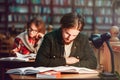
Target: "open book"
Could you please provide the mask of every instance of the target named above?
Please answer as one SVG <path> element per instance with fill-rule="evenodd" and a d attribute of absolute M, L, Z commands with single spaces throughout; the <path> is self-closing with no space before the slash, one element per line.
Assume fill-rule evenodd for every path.
<path fill-rule="evenodd" d="M 18 52 L 16 52 L 17 57 L 22 58 L 27 58 L 31 59 L 31 58 L 35 59 L 36 58 L 36 54 L 34 53 L 32 53 L 24 55 Z"/>
<path fill-rule="evenodd" d="M 23 67 L 21 68 L 16 68 L 7 70 L 6 74 L 7 73 L 14 74 L 33 74 L 41 72 L 49 71 L 53 69 L 51 68 L 47 67 L 49 68 L 45 67 L 35 67 L 37 68 L 33 67 Z"/>
<path fill-rule="evenodd" d="M 79 67 L 69 66 L 60 66 L 52 68 L 56 71 L 58 71 L 62 73 L 98 73 L 98 71 L 91 69 L 83 67 Z"/>
<path fill-rule="evenodd" d="M 23 67 L 21 68 L 9 69 L 6 73 L 19 74 L 34 74 L 39 72 L 40 71 L 33 67 Z"/>
<path fill-rule="evenodd" d="M 33 67 L 26 67 L 11 69 L 10 69 L 5 73 L 19 74 L 33 74 L 42 72 L 51 71 L 55 71 L 63 73 L 98 73 L 98 71 L 86 68 L 83 68 L 71 66 L 59 66 L 57 67 L 35 67 L 37 68 Z"/>
<path fill-rule="evenodd" d="M 16 52 L 17 57 L 8 57 L 0 58 L 1 61 L 29 61 L 31 59 L 35 59 L 36 58 L 36 54 L 32 53 L 25 55 L 22 54 L 18 52 Z"/>
<path fill-rule="evenodd" d="M 3 57 L 5 58 L 0 58 L 1 61 L 29 61 L 29 58 L 16 57 Z"/>

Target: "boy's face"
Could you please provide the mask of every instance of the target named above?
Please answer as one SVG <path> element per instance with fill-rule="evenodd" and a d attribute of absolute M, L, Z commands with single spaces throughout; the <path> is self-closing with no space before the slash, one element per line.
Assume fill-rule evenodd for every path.
<path fill-rule="evenodd" d="M 63 40 L 65 44 L 69 44 L 70 43 L 76 38 L 80 31 L 77 29 L 72 28 L 68 29 L 69 28 L 65 28 L 63 29 L 62 30 L 62 34 Z"/>
<path fill-rule="evenodd" d="M 62 35 L 64 43 L 67 44 L 71 43 L 77 36 L 79 34 L 81 26 L 82 25 L 78 24 L 78 19 L 76 19 L 73 27 L 72 25 L 70 28 L 63 28 L 62 31 Z"/>

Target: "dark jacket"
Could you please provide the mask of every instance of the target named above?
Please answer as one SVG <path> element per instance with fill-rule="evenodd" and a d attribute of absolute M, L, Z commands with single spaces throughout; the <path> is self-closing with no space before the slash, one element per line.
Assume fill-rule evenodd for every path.
<path fill-rule="evenodd" d="M 45 35 L 43 41 L 36 57 L 35 64 L 37 66 L 53 67 L 58 66 L 65 66 L 66 64 L 66 62 L 64 56 L 64 46 L 62 37 L 62 33 L 61 28 L 57 30 L 56 30 Z M 80 59 L 80 62 L 70 65 L 70 66 L 85 67 L 95 69 L 97 65 L 97 61 L 93 51 L 89 43 L 88 38 L 88 37 L 83 34 L 79 33 L 79 34 L 74 41 L 72 46 L 70 56 L 72 56 Z"/>

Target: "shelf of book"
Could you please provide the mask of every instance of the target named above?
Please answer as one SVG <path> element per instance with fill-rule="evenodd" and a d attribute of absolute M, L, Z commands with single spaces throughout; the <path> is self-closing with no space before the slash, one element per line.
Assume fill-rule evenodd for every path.
<path fill-rule="evenodd" d="M 7 6 L 8 8 L 8 4 L 3 0 L 1 0 L 0 3 L 0 15 L 1 13 L 0 18 L 0 32 L 4 32 L 1 30 L 5 30 L 7 25 L 8 24 L 4 24 L 8 22 L 7 20 L 7 16 L 8 12 L 6 11 L 8 11 Z"/>
<path fill-rule="evenodd" d="M 71 12 L 75 12 L 75 11 L 79 13 L 84 16 L 85 20 L 85 24 L 86 24 L 84 28 L 85 31 L 89 31 L 91 32 L 96 31 L 96 29 L 103 32 L 104 31 L 108 31 L 109 28 L 113 25 L 119 25 L 120 21 L 120 12 L 119 14 L 120 9 L 118 4 L 120 1 L 118 0 L 82 0 L 4 0 L 6 1 L 2 0 L 0 2 L 1 5 L 0 6 L 1 7 L 0 12 L 1 16 L 0 23 L 0 28 L 4 28 L 5 30 L 9 27 L 11 27 L 14 23 L 15 28 L 19 28 L 21 27 L 23 28 L 27 21 L 32 18 L 36 16 L 38 16 L 42 18 L 45 22 L 46 23 L 46 27 L 50 24 L 51 26 L 52 24 L 54 28 L 58 28 L 60 27 L 59 22 L 62 16 L 66 13 Z"/>
<path fill-rule="evenodd" d="M 95 5 L 94 9 L 95 13 L 94 12 L 95 18 L 95 22 L 94 23 L 97 29 L 101 32 L 104 30 L 104 31 L 108 31 L 113 24 L 113 16 L 112 3 L 114 1 L 108 0 L 95 0 Z"/>

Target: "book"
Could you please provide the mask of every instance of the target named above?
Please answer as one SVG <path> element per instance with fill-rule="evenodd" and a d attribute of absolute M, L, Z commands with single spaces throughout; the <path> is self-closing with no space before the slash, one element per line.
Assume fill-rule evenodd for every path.
<path fill-rule="evenodd" d="M 36 58 L 36 54 L 35 53 L 31 53 L 26 55 L 24 55 L 18 52 L 16 52 L 16 56 L 18 57 L 6 57 L 0 58 L 1 61 L 25 61 L 34 60 Z"/>
<path fill-rule="evenodd" d="M 51 71 L 40 72 L 36 74 L 36 78 L 45 78 L 43 79 L 48 78 L 60 78 L 61 76 L 61 72 L 50 70 Z"/>
<path fill-rule="evenodd" d="M 79 67 L 69 66 L 59 66 L 57 67 L 26 67 L 11 69 L 10 69 L 5 73 L 19 74 L 34 74 L 46 72 L 53 71 L 64 73 L 79 73 L 77 74 L 82 73 L 88 73 L 92 74 L 93 73 L 97 74 L 99 72 L 97 71 L 92 69 L 86 68 L 82 67 L 84 68 Z"/>
<path fill-rule="evenodd" d="M 18 52 L 16 52 L 16 56 L 20 58 L 24 58 L 35 59 L 36 58 L 36 54 L 34 53 L 32 53 L 24 55 Z"/>
<path fill-rule="evenodd" d="M 71 66 L 57 66 L 59 67 L 55 67 L 49 71 L 41 72 L 40 72 L 36 74 L 36 78 L 41 78 L 39 79 L 45 78 L 43 79 L 47 78 L 51 79 L 52 78 L 61 78 L 61 74 L 81 74 L 79 73 L 84 74 L 91 74 L 95 73 L 93 74 L 98 75 L 98 71 L 86 68 L 82 67 L 84 68 L 75 67 Z"/>
<path fill-rule="evenodd" d="M 21 75 L 28 74 L 34 74 L 39 72 L 39 70 L 38 70 L 33 67 L 21 67 L 23 68 L 18 68 L 6 70 L 8 71 L 5 73 L 12 74 L 10 73 L 15 74 L 23 74 Z"/>
<path fill-rule="evenodd" d="M 60 66 L 52 68 L 56 71 L 58 71 L 62 73 L 80 73 L 78 74 L 83 73 L 92 73 L 90 74 L 94 73 L 97 74 L 95 73 L 100 73 L 98 71 L 91 69 L 83 67 L 79 67 L 71 66 Z"/>
<path fill-rule="evenodd" d="M 45 78 L 47 79 L 50 78 L 48 79 L 55 78 L 57 77 L 52 75 L 48 74 L 50 75 L 46 74 L 36 74 L 36 78 L 41 78 L 45 79 Z"/>
<path fill-rule="evenodd" d="M 23 75 L 28 74 L 35 74 L 41 72 L 49 71 L 53 69 L 51 68 L 47 67 L 49 68 L 45 67 L 22 67 L 20 68 L 16 68 L 7 70 L 7 72 L 5 73 L 12 74 L 25 74 Z"/>
<path fill-rule="evenodd" d="M 0 61 L 29 61 L 29 58 L 16 57 L 3 57 L 5 58 L 0 58 Z"/>

